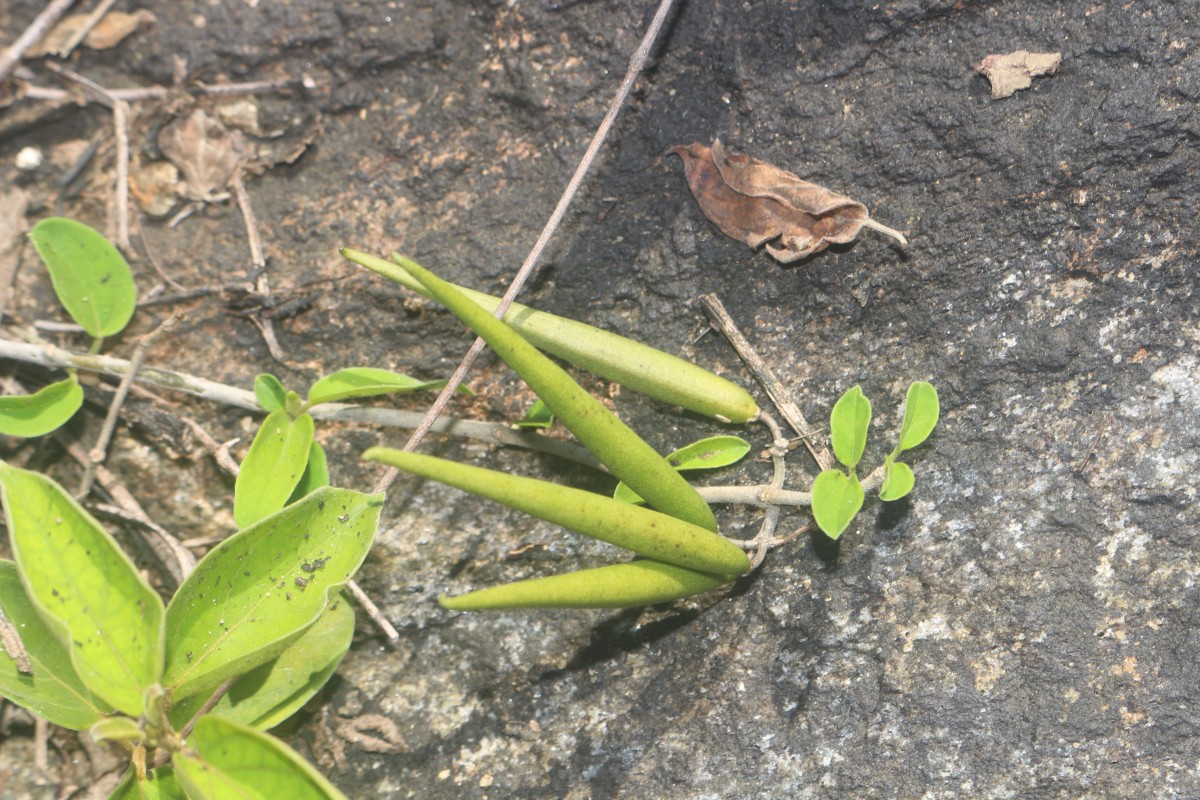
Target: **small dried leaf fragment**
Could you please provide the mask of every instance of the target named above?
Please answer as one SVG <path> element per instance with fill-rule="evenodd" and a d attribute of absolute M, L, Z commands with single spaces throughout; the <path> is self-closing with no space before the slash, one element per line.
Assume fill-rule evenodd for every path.
<path fill-rule="evenodd" d="M 142 9 L 132 13 L 113 11 L 108 13 L 88 32 L 82 42 L 85 47 L 94 50 L 111 49 L 140 28 L 156 21 L 156 17 L 149 11 Z M 68 56 L 67 46 L 87 23 L 91 15 L 87 12 L 64 17 L 41 41 L 27 52 L 28 57 L 39 57 L 47 55 Z"/>
<path fill-rule="evenodd" d="M 908 243 L 899 232 L 873 221 L 864 205 L 760 160 L 744 155 L 728 153 L 717 139 L 711 147 L 697 143 L 687 146 L 675 146 L 667 152 L 681 156 L 690 189 L 705 216 L 727 235 L 756 248 L 764 245 L 768 253 L 782 263 L 791 263 L 819 252 L 831 244 L 844 244 L 854 240 L 863 227 L 871 227 L 892 236 L 904 247 Z"/>
<path fill-rule="evenodd" d="M 1006 54 L 989 54 L 974 68 L 987 78 L 991 86 L 991 96 L 993 100 L 1009 97 L 1017 91 L 1030 88 L 1033 78 L 1055 74 L 1061 62 L 1061 53 L 1032 53 L 1023 49 Z"/>
<path fill-rule="evenodd" d="M 224 189 L 247 150 L 245 138 L 240 131 L 230 131 L 218 120 L 209 116 L 201 109 L 196 109 L 187 117 L 174 120 L 159 132 L 158 143 L 163 154 L 180 169 L 187 184 L 187 195 L 194 200 L 211 201 L 223 200 L 229 196 Z"/>

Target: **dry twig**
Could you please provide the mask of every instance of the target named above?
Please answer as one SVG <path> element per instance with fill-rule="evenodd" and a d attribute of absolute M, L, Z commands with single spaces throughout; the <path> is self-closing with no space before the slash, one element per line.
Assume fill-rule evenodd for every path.
<path fill-rule="evenodd" d="M 6 50 L 0 56 L 0 83 L 7 79 L 13 69 L 26 51 L 41 39 L 73 4 L 75 0 L 52 0 L 18 39 Z"/>

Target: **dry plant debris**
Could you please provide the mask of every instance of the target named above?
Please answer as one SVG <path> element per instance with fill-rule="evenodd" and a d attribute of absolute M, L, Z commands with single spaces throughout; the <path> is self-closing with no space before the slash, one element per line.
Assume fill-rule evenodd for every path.
<path fill-rule="evenodd" d="M 792 263 L 819 252 L 831 244 L 845 244 L 854 240 L 864 226 L 874 228 L 894 238 L 904 247 L 908 242 L 899 232 L 873 221 L 863 204 L 802 179 L 780 168 L 749 156 L 728 153 L 717 139 L 711 147 L 698 143 L 687 146 L 675 146 L 667 152 L 681 156 L 690 189 L 705 216 L 724 233 L 755 248 L 763 246 L 771 256 L 782 263 Z"/>
<path fill-rule="evenodd" d="M 239 131 L 230 131 L 217 119 L 210 117 L 203 109 L 195 109 L 190 115 L 172 121 L 159 132 L 158 145 L 163 154 L 180 169 L 187 184 L 187 194 L 191 199 L 209 202 L 227 199 L 229 195 L 225 188 L 246 151 L 246 141 Z"/>
<path fill-rule="evenodd" d="M 1006 54 L 989 54 L 974 68 L 987 78 L 991 86 L 991 96 L 993 100 L 1006 98 L 1018 91 L 1030 88 L 1034 77 L 1046 76 L 1055 74 L 1061 62 L 1061 53 L 1033 53 L 1022 49 Z"/>
<path fill-rule="evenodd" d="M 156 19 L 152 13 L 143 9 L 132 13 L 115 11 L 107 14 L 87 33 L 82 42 L 85 47 L 94 50 L 111 49 L 143 26 L 153 23 Z M 91 15 L 87 13 L 65 16 L 41 41 L 27 52 L 26 56 L 31 58 L 52 55 L 67 56 L 68 45 L 88 22 Z"/>

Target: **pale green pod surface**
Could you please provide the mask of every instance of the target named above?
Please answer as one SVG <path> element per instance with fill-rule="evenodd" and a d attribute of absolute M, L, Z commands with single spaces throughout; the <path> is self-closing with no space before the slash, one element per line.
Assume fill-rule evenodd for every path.
<path fill-rule="evenodd" d="M 511 329 L 453 287 L 417 265 L 408 268 L 435 298 L 486 341 L 503 360 L 508 363 L 596 458 L 654 507 L 663 512 L 713 531 L 717 530 L 716 519 L 708 505 L 692 486 L 640 437 L 572 379 L 567 373 Z"/>
<path fill-rule="evenodd" d="M 706 529 L 652 510 L 631 505 L 598 494 L 547 482 L 467 465 L 440 458 L 385 448 L 372 448 L 363 455 L 365 459 L 381 462 L 462 489 L 575 531 L 633 551 L 647 557 L 696 570 L 726 574 L 742 574 L 750 568 L 748 557 L 737 545 Z"/>
<path fill-rule="evenodd" d="M 690 362 L 622 336 L 573 320 L 513 303 L 504 316 L 504 321 L 535 346 L 599 376 L 656 399 L 708 416 L 741 424 L 757 416 L 759 409 L 754 399 L 745 389 Z M 399 264 L 345 248 L 343 256 L 411 290 L 429 297 L 429 292 L 404 267 L 412 262 L 397 256 Z M 491 314 L 498 306 L 500 298 L 456 285 L 453 286 Z"/>
<path fill-rule="evenodd" d="M 441 597 L 438 602 L 446 609 L 464 611 L 495 610 L 525 608 L 630 608 L 668 602 L 711 590 L 734 580 L 736 576 L 715 575 L 659 562 L 646 560 L 608 566 L 516 582 L 484 589 L 455 597 Z"/>

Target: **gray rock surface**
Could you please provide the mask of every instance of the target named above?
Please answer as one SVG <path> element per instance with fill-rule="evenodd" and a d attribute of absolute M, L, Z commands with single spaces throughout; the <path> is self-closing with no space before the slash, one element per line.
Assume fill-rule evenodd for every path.
<path fill-rule="evenodd" d="M 694 298 L 715 291 L 812 421 L 824 420 L 841 391 L 860 383 L 877 411 L 865 462 L 876 465 L 891 447 L 907 382 L 928 379 L 941 391 L 943 418 L 935 436 L 913 456 L 918 482 L 909 502 L 870 502 L 837 547 L 816 536 L 783 547 L 729 592 L 638 612 L 450 614 L 436 608 L 436 594 L 617 560 L 612 551 L 434 485 L 402 480 L 361 582 L 403 631 L 394 650 L 365 623 L 323 706 L 292 734 L 295 746 L 332 763 L 331 779 L 355 798 L 1198 798 L 1197 486 L 1200 347 L 1195 288 L 1200 5 L 1196 3 L 683 1 L 526 301 L 628 334 L 749 382 L 734 353 L 705 327 Z M 526 254 L 599 119 L 651 12 L 644 3 L 614 2 L 273 2 L 204 5 L 148 3 L 160 20 L 131 50 L 89 54 L 81 68 L 110 85 L 170 80 L 172 53 L 205 77 L 314 76 L 315 92 L 260 100 L 275 122 L 319 114 L 324 128 L 308 154 L 250 184 L 278 288 L 348 273 L 335 249 L 401 250 L 457 281 L 498 291 Z M 155 361 L 248 387 L 255 372 L 273 369 L 297 384 L 338 366 L 367 362 L 429 376 L 447 373 L 469 341 L 444 313 L 370 277 L 311 291 L 308 309 L 279 325 L 291 367 L 274 365 L 248 321 L 216 313 L 191 319 Z M 866 203 L 876 218 L 909 234 L 907 252 L 872 233 L 786 269 L 722 235 L 700 215 L 668 146 L 713 138 Z M 238 217 L 218 211 L 146 234 L 201 282 L 245 274 L 246 252 Z M 988 53 L 1062 52 L 1059 72 L 1001 101 L 972 67 Z M 614 406 L 663 451 L 719 428 L 623 392 Z M 604 489 L 594 475 L 543 457 L 452 442 L 432 449 L 482 464 Z M 195 491 L 194 508 L 228 509 L 228 485 L 177 475 L 187 464 L 160 466 L 171 490 L 156 506 L 182 529 L 203 524 L 178 499 Z M 402 434 L 342 426 L 325 430 L 340 483 L 367 489 L 375 474 L 355 462 L 365 445 L 402 442 Z M 474 412 L 511 419 L 530 398 L 494 359 L 476 369 Z M 58 796 L 31 784 L 25 736 L 0 740 L 0 798 Z M 366 714 L 384 715 L 404 737 L 406 750 L 346 731 Z M 755 511 L 731 507 L 718 513 L 726 530 L 753 532 Z M 805 489 L 815 471 L 799 451 L 790 458 L 794 485 Z M 24 28 L 38 3 L 14 1 L 8 31 Z M 237 428 L 237 415 L 195 405 L 218 430 Z M 759 481 L 765 468 L 754 463 L 713 481 Z M 4 163 L 27 141 L 0 141 Z"/>

